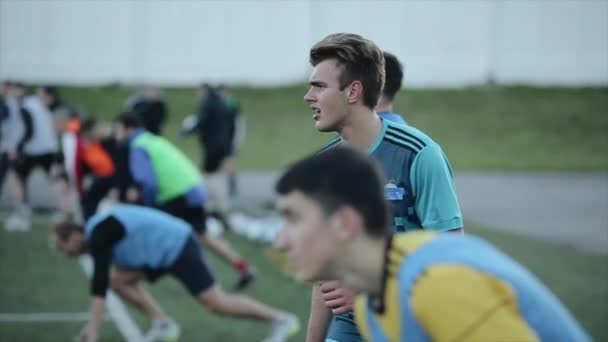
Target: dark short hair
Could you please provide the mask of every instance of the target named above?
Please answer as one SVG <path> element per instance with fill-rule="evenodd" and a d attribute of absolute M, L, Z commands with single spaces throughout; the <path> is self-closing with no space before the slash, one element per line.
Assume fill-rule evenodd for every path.
<path fill-rule="evenodd" d="M 83 120 L 81 125 L 80 130 L 83 133 L 88 133 L 92 132 L 95 128 L 97 124 L 97 120 L 94 118 L 87 118 Z"/>
<path fill-rule="evenodd" d="M 58 238 L 62 241 L 66 241 L 73 233 L 77 232 L 84 233 L 84 227 L 72 221 L 66 221 L 55 224 L 52 229 L 53 233 L 57 235 Z"/>
<path fill-rule="evenodd" d="M 125 127 L 126 128 L 138 128 L 142 127 L 142 125 L 141 118 L 136 114 L 132 112 L 124 112 L 120 114 L 115 118 L 115 122 L 119 123 Z"/>
<path fill-rule="evenodd" d="M 383 177 L 375 161 L 368 156 L 351 148 L 337 147 L 309 157 L 295 163 L 281 176 L 274 188 L 278 194 L 285 195 L 293 191 L 299 191 L 318 203 L 321 207 L 325 215 L 330 215 L 343 206 L 353 207 L 363 218 L 366 231 L 371 236 L 384 236 L 390 232 L 388 213 L 388 206 L 384 198 Z"/>
<path fill-rule="evenodd" d="M 20 88 L 21 89 L 26 90 L 28 86 L 24 83 L 20 81 L 14 81 L 16 82 L 12 82 L 11 86 L 16 88 Z"/>
<path fill-rule="evenodd" d="M 385 69 L 385 80 L 384 87 L 382 92 L 383 96 L 387 98 L 392 101 L 397 93 L 400 89 L 403 81 L 404 74 L 402 65 L 396 56 L 388 52 L 384 51 Z"/>
<path fill-rule="evenodd" d="M 43 92 L 52 97 L 55 99 L 59 99 L 60 97 L 58 89 L 56 86 L 48 85 L 46 86 L 41 86 L 40 88 Z"/>
<path fill-rule="evenodd" d="M 362 82 L 364 91 L 363 98 L 364 105 L 373 110 L 377 104 L 384 82 L 384 60 L 382 52 L 375 43 L 359 35 L 343 33 L 335 33 L 328 36 L 313 46 L 310 51 L 310 63 L 314 66 L 328 59 L 336 59 L 342 70 L 339 80 L 341 90 L 354 81 L 358 80 Z"/>

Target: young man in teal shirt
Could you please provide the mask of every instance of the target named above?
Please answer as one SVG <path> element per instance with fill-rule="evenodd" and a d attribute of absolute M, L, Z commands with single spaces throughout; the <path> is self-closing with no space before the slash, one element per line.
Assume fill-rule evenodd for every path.
<path fill-rule="evenodd" d="M 451 168 L 440 146 L 424 133 L 413 127 L 394 123 L 381 119 L 375 111 L 385 80 L 383 52 L 372 42 L 358 35 L 341 33 L 329 35 L 311 48 L 309 56 L 313 69 L 309 82 L 310 87 L 304 98 L 311 108 L 315 127 L 322 132 L 338 132 L 338 136 L 321 149 L 320 153 L 343 144 L 372 155 L 380 162 L 386 180 L 384 197 L 391 202 L 391 225 L 394 231 L 405 231 L 416 229 L 457 232 L 462 230 L 463 222 L 455 190 Z M 354 293 L 334 280 L 313 286 L 313 292 L 307 338 L 308 342 L 334 341 L 347 342 L 361 341 L 352 314 Z"/>

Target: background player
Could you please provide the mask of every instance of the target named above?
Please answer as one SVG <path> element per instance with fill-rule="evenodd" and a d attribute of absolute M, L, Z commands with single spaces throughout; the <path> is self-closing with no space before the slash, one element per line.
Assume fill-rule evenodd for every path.
<path fill-rule="evenodd" d="M 93 216 L 84 227 L 73 223 L 61 223 L 53 227 L 52 239 L 58 250 L 65 255 L 74 257 L 87 252 L 91 254 L 94 264 L 94 272 L 91 282 L 91 295 L 90 318 L 82 333 L 83 340 L 90 342 L 99 340 L 99 333 L 105 308 L 105 293 L 110 286 L 124 299 L 135 308 L 143 312 L 152 322 L 152 327 L 145 337 L 145 341 L 171 340 L 175 341 L 179 336 L 179 326 L 170 319 L 161 307 L 141 284 L 143 280 L 155 281 L 164 274 L 170 274 L 179 280 L 202 305 L 215 314 L 255 319 L 274 323 L 266 340 L 274 342 L 284 341 L 298 330 L 298 321 L 295 316 L 258 302 L 247 296 L 226 294 L 216 282 L 202 255 L 198 240 L 187 223 L 161 211 L 140 206 L 128 205 L 116 205 L 107 212 Z M 112 264 L 116 267 L 110 273 L 110 268 Z"/>

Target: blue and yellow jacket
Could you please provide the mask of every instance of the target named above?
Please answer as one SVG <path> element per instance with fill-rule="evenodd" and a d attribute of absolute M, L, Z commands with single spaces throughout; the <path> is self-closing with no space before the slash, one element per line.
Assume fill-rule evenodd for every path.
<path fill-rule="evenodd" d="M 355 320 L 362 336 L 368 341 L 473 341 L 487 342 L 496 341 L 589 341 L 590 338 L 554 295 L 529 272 L 515 261 L 481 239 L 468 235 L 416 232 L 404 234 L 395 234 L 388 242 L 382 286 L 382 292 L 379 296 L 362 295 L 357 298 L 355 305 Z"/>

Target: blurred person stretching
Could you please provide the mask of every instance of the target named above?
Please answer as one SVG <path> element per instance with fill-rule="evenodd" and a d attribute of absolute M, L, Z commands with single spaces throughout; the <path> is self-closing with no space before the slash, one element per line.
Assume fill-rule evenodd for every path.
<path fill-rule="evenodd" d="M 414 127 L 399 124 L 380 118 L 375 110 L 384 84 L 384 55 L 375 43 L 355 34 L 338 33 L 327 36 L 311 48 L 309 56 L 313 68 L 309 83 L 309 88 L 304 98 L 311 108 L 315 127 L 321 132 L 338 132 L 338 136 L 321 149 L 320 153 L 345 145 L 369 154 L 380 162 L 386 181 L 384 188 L 386 200 L 390 202 L 392 231 L 398 232 L 422 229 L 443 232 L 462 232 L 463 220 L 456 194 L 451 167 L 440 146 L 428 136 Z M 313 286 L 307 342 L 332 341 L 348 342 L 361 340 L 352 313 L 354 293 L 336 281 L 329 281 Z"/>
<path fill-rule="evenodd" d="M 8 154 L 15 175 L 14 180 L 13 195 L 15 210 L 7 219 L 5 227 L 10 230 L 27 230 L 30 226 L 31 209 L 28 203 L 27 184 L 31 171 L 37 168 L 42 168 L 53 184 L 59 211 L 68 212 L 74 209 L 61 195 L 61 183 L 58 177 L 59 173 L 57 160 L 58 148 L 57 138 L 54 131 L 51 114 L 39 96 L 25 96 L 25 85 L 17 83 L 11 87 L 14 105 L 22 121 L 23 133 L 17 143 Z"/>
<path fill-rule="evenodd" d="M 57 131 L 72 135 L 73 142 L 63 144 L 65 165 L 74 188 L 78 191 L 82 218 L 87 221 L 96 211 L 101 201 L 116 187 L 115 180 L 115 173 L 116 167 L 108 147 L 104 144 L 97 121 L 93 118 L 86 119 L 80 124 L 78 130 L 70 126 L 69 118 L 60 112 L 55 114 L 55 123 Z"/>
<path fill-rule="evenodd" d="M 140 124 L 138 117 L 130 113 L 123 113 L 116 118 L 115 133 L 116 140 L 120 142 L 126 141 L 129 146 L 129 163 L 131 175 L 139 190 L 132 188 L 127 192 L 127 201 L 132 202 L 141 202 L 145 205 L 158 208 L 190 223 L 201 239 L 210 249 L 224 260 L 230 263 L 239 274 L 239 278 L 234 286 L 236 290 L 245 289 L 255 278 L 255 273 L 246 260 L 241 257 L 227 241 L 207 233 L 206 220 L 207 216 L 205 206 L 207 196 L 200 173 L 191 161 L 176 147 L 164 138 L 147 132 Z"/>
<path fill-rule="evenodd" d="M 181 129 L 177 136 L 183 137 L 196 132 L 201 146 L 204 151 L 201 168 L 210 194 L 212 208 L 209 208 L 210 215 L 216 216 L 226 228 L 230 229 L 226 216 L 230 207 L 224 163 L 229 157 L 233 148 L 234 115 L 224 98 L 218 89 L 204 83 L 199 88 L 200 101 L 196 118 L 192 124 Z"/>
<path fill-rule="evenodd" d="M 223 167 L 226 172 L 228 184 L 228 192 L 232 203 L 236 202 L 238 195 L 237 168 L 236 160 L 240 147 L 244 142 L 246 131 L 246 123 L 244 115 L 242 113 L 241 105 L 234 96 L 230 88 L 225 85 L 218 86 L 218 90 L 224 99 L 229 111 L 230 125 L 231 146 L 223 163 Z"/>
<path fill-rule="evenodd" d="M 51 114 L 59 147 L 53 167 L 53 175 L 58 193 L 58 195 L 62 202 L 61 206 L 63 210 L 59 212 L 53 217 L 53 221 L 58 222 L 63 221 L 66 215 L 76 216 L 77 206 L 77 195 L 76 190 L 71 184 L 66 166 L 65 155 L 66 149 L 63 144 L 67 143 L 70 146 L 68 141 L 66 141 L 66 137 L 69 133 L 57 130 L 57 122 L 62 121 L 64 117 L 67 117 L 66 129 L 76 131 L 80 128 L 80 115 L 74 109 L 63 102 L 58 89 L 54 86 L 43 86 L 37 89 L 38 98 Z"/>
<path fill-rule="evenodd" d="M 110 287 L 127 302 L 147 316 L 152 322 L 151 326 L 143 341 L 177 341 L 181 333 L 178 324 L 170 318 L 156 301 L 140 283 L 145 280 L 153 282 L 165 274 L 170 274 L 178 280 L 200 304 L 215 314 L 259 320 L 273 323 L 265 341 L 281 342 L 297 332 L 299 323 L 296 316 L 261 303 L 247 296 L 226 294 L 216 281 L 202 254 L 198 239 L 186 222 L 156 209 L 123 204 L 112 207 L 109 211 L 93 216 L 84 226 L 68 222 L 55 225 L 50 236 L 57 249 L 66 256 L 75 257 L 85 253 L 91 253 L 94 266 L 91 288 L 90 316 L 80 335 L 80 341 L 95 342 L 100 340 L 100 333 L 105 305 L 105 294 Z"/>
<path fill-rule="evenodd" d="M 8 148 L 5 146 L 5 138 L 7 142 L 9 141 L 5 137 L 10 133 L 4 130 L 8 130 L 8 120 L 10 115 L 9 108 L 8 99 L 8 95 L 10 84 L 11 83 L 7 81 L 3 81 L 0 85 L 0 194 L 2 193 L 2 189 L 4 184 L 5 177 L 8 170 L 9 163 L 8 158 Z"/>

